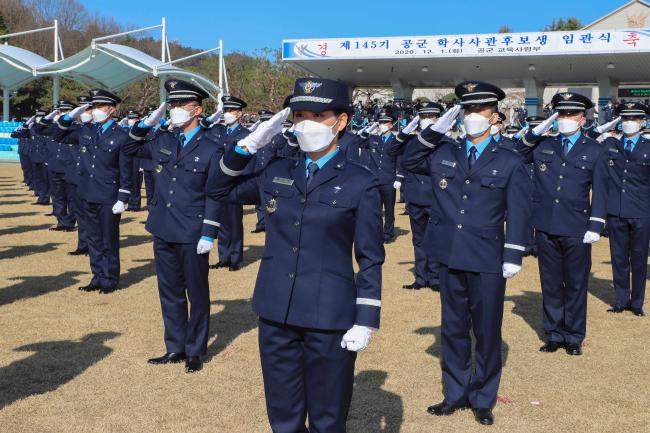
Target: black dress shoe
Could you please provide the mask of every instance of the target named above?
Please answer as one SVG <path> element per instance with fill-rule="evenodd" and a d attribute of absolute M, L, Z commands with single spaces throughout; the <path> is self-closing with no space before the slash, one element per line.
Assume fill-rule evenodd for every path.
<path fill-rule="evenodd" d="M 176 353 L 167 353 L 160 357 L 152 358 L 147 361 L 150 364 L 156 365 L 160 365 L 174 363 L 179 363 L 185 361 L 187 357 L 184 352 L 178 352 Z"/>
<path fill-rule="evenodd" d="M 403 285 L 402 288 L 412 290 L 419 290 L 425 286 L 420 284 L 416 282 L 413 282 L 415 283 Z"/>
<path fill-rule="evenodd" d="M 193 373 L 197 372 L 201 370 L 203 366 L 203 363 L 200 357 L 196 356 L 190 356 L 192 357 L 187 357 L 187 359 L 185 363 L 185 369 L 186 373 Z"/>
<path fill-rule="evenodd" d="M 463 410 L 469 408 L 469 405 L 451 406 L 444 402 L 442 402 L 435 405 L 430 406 L 426 409 L 428 413 L 436 416 L 445 416 L 453 414 L 456 410 Z"/>
<path fill-rule="evenodd" d="M 494 417 L 491 408 L 478 408 L 473 410 L 475 419 L 479 423 L 483 425 L 490 425 L 494 424 Z"/>
<path fill-rule="evenodd" d="M 113 285 L 115 286 L 101 287 L 98 291 L 102 294 L 109 294 L 114 292 L 118 290 L 118 286 L 117 285 Z"/>
<path fill-rule="evenodd" d="M 265 232 L 265 228 L 256 228 L 249 233 L 258 233 Z"/>
<path fill-rule="evenodd" d="M 546 343 L 538 350 L 541 352 L 547 353 L 551 353 L 555 352 L 560 348 L 564 346 L 563 343 L 556 342 L 552 341 L 550 341 Z"/>
<path fill-rule="evenodd" d="M 388 238 L 384 240 L 385 245 L 386 244 L 390 244 L 394 242 L 395 242 L 396 238 L 394 237 L 390 237 L 392 238 Z"/>
<path fill-rule="evenodd" d="M 219 262 L 213 265 L 210 265 L 211 270 L 212 269 L 216 269 L 230 267 L 231 265 L 231 263 L 230 262 L 220 261 Z"/>
<path fill-rule="evenodd" d="M 91 284 L 87 284 L 89 285 L 79 287 L 80 292 L 81 291 L 88 292 L 96 291 L 100 290 L 100 287 L 96 285 Z"/>
<path fill-rule="evenodd" d="M 621 307 L 613 306 L 607 310 L 607 312 L 612 313 L 621 313 L 625 311 L 627 309 Z"/>
<path fill-rule="evenodd" d="M 55 227 L 51 227 L 50 226 L 49 231 L 64 231 L 64 227 L 61 227 L 57 226 Z"/>
<path fill-rule="evenodd" d="M 228 270 L 232 272 L 239 271 L 241 268 L 241 264 L 231 264 L 228 268 Z"/>
<path fill-rule="evenodd" d="M 582 352 L 581 345 L 577 343 L 567 343 L 565 349 L 565 350 L 568 355 L 577 356 L 582 355 Z"/>
<path fill-rule="evenodd" d="M 88 254 L 88 250 L 86 249 L 76 249 L 76 250 L 69 252 L 68 251 L 68 255 L 75 256 L 82 255 L 86 255 Z"/>
<path fill-rule="evenodd" d="M 426 287 L 429 287 L 432 291 L 436 292 L 439 292 L 440 290 L 439 285 L 437 284 L 431 284 Z"/>
<path fill-rule="evenodd" d="M 72 232 L 76 231 L 76 228 L 74 227 L 66 227 L 62 228 L 62 231 L 67 232 Z"/>
<path fill-rule="evenodd" d="M 634 315 L 638 317 L 644 317 L 645 315 L 644 311 L 641 309 L 633 309 L 631 310 Z"/>

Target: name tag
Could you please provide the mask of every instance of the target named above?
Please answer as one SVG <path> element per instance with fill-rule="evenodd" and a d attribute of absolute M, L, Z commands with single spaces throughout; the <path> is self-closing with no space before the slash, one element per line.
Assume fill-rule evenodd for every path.
<path fill-rule="evenodd" d="M 441 163 L 443 165 L 454 168 L 456 167 L 457 163 L 453 161 L 442 160 Z"/>
<path fill-rule="evenodd" d="M 543 154 L 552 155 L 554 154 L 554 151 L 549 149 L 543 149 L 542 152 Z"/>
<path fill-rule="evenodd" d="M 274 177 L 272 181 L 274 183 L 290 186 L 294 184 L 294 180 L 280 177 Z"/>
<path fill-rule="evenodd" d="M 163 148 L 162 147 L 159 151 L 164 154 L 167 155 L 171 155 L 172 152 L 169 149 Z"/>
<path fill-rule="evenodd" d="M 92 137 L 88 135 L 84 135 L 83 138 L 89 140 L 93 139 L 92 138 Z"/>
<path fill-rule="evenodd" d="M 610 152 L 619 153 L 619 150 L 614 148 L 610 148 L 608 149 Z"/>

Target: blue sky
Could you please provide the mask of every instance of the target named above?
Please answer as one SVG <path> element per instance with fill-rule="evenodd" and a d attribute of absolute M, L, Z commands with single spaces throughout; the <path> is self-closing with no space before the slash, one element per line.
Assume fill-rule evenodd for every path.
<path fill-rule="evenodd" d="M 204 49 L 216 46 L 219 39 L 224 39 L 225 52 L 238 51 L 251 52 L 258 48 L 266 47 L 279 48 L 283 38 L 308 38 L 455 34 L 466 33 L 495 33 L 501 25 L 507 24 L 514 31 L 538 31 L 555 18 L 576 16 L 586 25 L 626 3 L 628 0 L 518 0 L 475 1 L 463 0 L 404 0 L 344 1 L 246 0 L 242 1 L 142 0 L 80 0 L 90 11 L 113 17 L 121 24 L 140 27 L 158 24 L 162 15 L 167 17 L 169 38 L 179 40 L 182 44 Z"/>

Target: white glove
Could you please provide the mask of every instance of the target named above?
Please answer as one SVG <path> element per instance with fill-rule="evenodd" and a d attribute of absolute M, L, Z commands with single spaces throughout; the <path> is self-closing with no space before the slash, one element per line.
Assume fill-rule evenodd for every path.
<path fill-rule="evenodd" d="M 406 134 L 410 134 L 411 133 L 419 126 L 419 122 L 420 120 L 419 116 L 415 116 L 407 125 L 407 126 L 402 129 L 402 132 Z"/>
<path fill-rule="evenodd" d="M 261 121 L 259 120 L 253 124 L 249 129 L 250 132 L 254 132 L 259 126 L 261 123 Z"/>
<path fill-rule="evenodd" d="M 379 126 L 379 124 L 378 122 L 374 122 L 368 126 L 366 130 L 367 135 L 368 134 L 371 134 L 377 130 Z"/>
<path fill-rule="evenodd" d="M 399 190 L 401 188 L 402 184 L 400 181 L 396 181 L 393 183 L 393 187 L 395 190 Z"/>
<path fill-rule="evenodd" d="M 556 118 L 557 118 L 559 114 L 560 113 L 556 112 L 541 123 L 539 125 L 532 129 L 532 133 L 537 136 L 541 136 L 551 129 Z"/>
<path fill-rule="evenodd" d="M 129 118 L 125 117 L 123 118 L 119 121 L 119 125 L 122 126 L 127 125 L 128 123 L 128 119 Z"/>
<path fill-rule="evenodd" d="M 55 116 L 59 114 L 61 112 L 57 109 L 55 109 L 55 110 L 51 112 L 44 117 L 45 120 L 52 120 Z"/>
<path fill-rule="evenodd" d="M 354 325 L 351 329 L 346 332 L 343 337 L 341 343 L 341 347 L 345 349 L 346 348 L 350 351 L 359 352 L 365 349 L 369 344 L 372 333 L 372 329 L 366 326 Z"/>
<path fill-rule="evenodd" d="M 70 118 L 74 119 L 78 117 L 90 107 L 92 105 L 87 103 L 75 108 L 76 109 L 71 110 L 68 114 Z"/>
<path fill-rule="evenodd" d="M 433 131 L 435 131 L 441 134 L 445 134 L 450 131 L 454 124 L 462 108 L 459 104 L 444 113 L 435 124 L 430 125 L 429 128 Z"/>
<path fill-rule="evenodd" d="M 209 253 L 213 248 L 213 242 L 208 241 L 203 239 L 200 239 L 197 245 L 197 254 L 200 255 L 207 253 Z"/>
<path fill-rule="evenodd" d="M 210 123 L 214 123 L 218 122 L 221 118 L 223 114 L 223 110 L 219 110 L 206 118 L 206 121 Z"/>
<path fill-rule="evenodd" d="M 584 236 L 583 239 L 583 243 L 588 244 L 592 244 L 600 240 L 600 234 L 591 231 L 587 231 Z"/>
<path fill-rule="evenodd" d="M 621 121 L 621 117 L 620 116 L 609 122 L 602 125 L 597 126 L 594 130 L 600 134 L 601 134 L 612 129 Z"/>
<path fill-rule="evenodd" d="M 273 116 L 270 120 L 261 123 L 259 127 L 238 143 L 239 146 L 246 149 L 249 153 L 253 154 L 268 144 L 272 137 L 276 135 L 282 131 L 282 123 L 286 120 L 290 113 L 290 108 L 288 107 Z"/>
<path fill-rule="evenodd" d="M 519 265 L 504 262 L 502 266 L 503 278 L 507 279 L 512 277 L 514 276 L 521 271 L 522 267 Z"/>
<path fill-rule="evenodd" d="M 117 215 L 123 213 L 125 210 L 125 203 L 119 200 L 114 204 L 114 205 L 112 208 L 112 213 Z"/>
<path fill-rule="evenodd" d="M 516 139 L 523 137 L 529 129 L 529 128 L 530 127 L 526 126 L 513 135 L 513 138 L 518 138 Z"/>
<path fill-rule="evenodd" d="M 28 119 L 23 126 L 28 127 L 33 124 L 36 118 L 36 116 L 34 115 Z"/>
<path fill-rule="evenodd" d="M 167 103 L 163 102 L 159 107 L 143 120 L 143 122 L 147 127 L 151 128 L 157 125 L 166 113 L 166 109 Z"/>

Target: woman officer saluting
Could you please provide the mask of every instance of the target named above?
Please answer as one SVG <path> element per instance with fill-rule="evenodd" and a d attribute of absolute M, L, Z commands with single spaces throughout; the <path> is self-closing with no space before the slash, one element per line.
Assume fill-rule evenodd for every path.
<path fill-rule="evenodd" d="M 356 352 L 366 349 L 373 329 L 379 328 L 381 289 L 381 268 L 384 258 L 381 209 L 378 181 L 371 172 L 359 165 L 347 161 L 337 144 L 349 121 L 350 98 L 347 86 L 341 82 L 312 78 L 297 79 L 289 107 L 276 115 L 223 155 L 219 168 L 208 181 L 207 194 L 214 199 L 234 203 L 264 205 L 267 215 L 265 248 L 254 292 L 253 309 L 259 317 L 259 342 L 268 416 L 274 433 L 341 433 L 346 431 L 346 419 L 352 395 Z M 294 114 L 295 131 L 302 153 L 296 158 L 276 159 L 263 170 L 250 176 L 240 176 L 254 153 L 269 143 L 289 114 L 290 109 Z M 353 247 L 359 271 L 355 278 L 352 263 Z M 304 426 L 307 414 L 309 418 L 309 430 Z"/>

